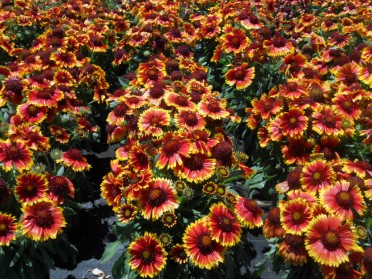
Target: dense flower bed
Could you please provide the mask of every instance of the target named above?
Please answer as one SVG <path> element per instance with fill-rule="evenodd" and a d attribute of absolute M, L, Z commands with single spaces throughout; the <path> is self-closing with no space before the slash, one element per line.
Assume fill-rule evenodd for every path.
<path fill-rule="evenodd" d="M 66 229 L 77 225 L 74 217 L 79 210 L 92 165 L 86 158 L 93 144 L 112 145 L 115 151 L 108 171 L 99 183 L 102 196 L 118 219 L 113 231 L 119 239 L 109 245 L 101 260 L 106 261 L 123 245 L 126 249 L 114 265 L 112 273 L 115 278 L 135 277 L 193 278 L 214 276 L 256 278 L 271 261 L 275 271 L 291 278 L 361 278 L 372 272 L 371 226 L 372 170 L 371 158 L 372 126 L 372 87 L 371 4 L 367 1 L 272 1 L 161 1 L 35 1 L 1 0 L 0 5 L 0 267 L 8 278 L 40 278 L 39 271 L 53 267 L 52 254 L 69 262 L 78 252 L 66 236 Z M 260 229 L 271 245 L 263 261 L 256 266 L 249 265 L 256 254 L 246 233 L 258 233 Z M 260 205 L 262 199 L 271 201 L 266 213 Z"/>

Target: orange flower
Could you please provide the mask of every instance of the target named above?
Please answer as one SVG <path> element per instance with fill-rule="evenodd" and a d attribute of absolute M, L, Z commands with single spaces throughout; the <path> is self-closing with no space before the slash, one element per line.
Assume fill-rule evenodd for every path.
<path fill-rule="evenodd" d="M 122 223 L 127 223 L 134 219 L 138 211 L 136 206 L 132 204 L 128 203 L 124 203 L 119 206 L 120 207 L 115 207 L 114 209 L 118 217 L 118 221 Z"/>
<path fill-rule="evenodd" d="M 272 207 L 269 211 L 263 225 L 263 234 L 266 239 L 275 238 L 281 238 L 285 235 L 285 231 L 282 226 L 280 220 L 280 208 L 278 207 Z"/>
<path fill-rule="evenodd" d="M 288 164 L 293 164 L 295 163 L 300 164 L 304 164 L 308 161 L 310 157 L 310 153 L 313 146 L 313 144 L 311 140 L 306 140 L 302 138 L 298 138 L 300 139 L 289 139 L 289 144 L 282 147 L 283 158 L 285 163 Z"/>
<path fill-rule="evenodd" d="M 293 46 L 290 42 L 280 35 L 276 35 L 271 39 L 273 40 L 266 40 L 264 41 L 264 45 L 266 49 L 269 56 L 277 57 L 279 56 L 283 56 L 291 52 L 293 52 L 294 48 Z"/>
<path fill-rule="evenodd" d="M 48 183 L 48 188 L 47 195 L 49 199 L 53 201 L 57 204 L 61 204 L 63 203 L 66 196 L 73 198 L 75 193 L 75 189 L 73 184 L 67 177 L 63 176 L 52 176 L 49 174 L 47 175 Z"/>
<path fill-rule="evenodd" d="M 205 126 L 206 122 L 204 118 L 199 114 L 196 112 L 191 110 L 181 109 L 179 111 L 174 117 L 175 122 L 177 126 L 181 129 L 183 129 L 189 132 L 197 130 L 203 130 Z"/>
<path fill-rule="evenodd" d="M 220 119 L 228 117 L 230 114 L 226 109 L 226 100 L 224 99 L 218 99 L 218 100 L 212 97 L 204 97 L 198 104 L 199 113 L 203 116 L 205 117 L 209 117 L 216 120 L 216 119 Z"/>
<path fill-rule="evenodd" d="M 64 97 L 63 93 L 60 90 L 47 87 L 48 88 L 44 88 L 32 89 L 27 95 L 29 103 L 36 106 L 43 106 L 51 108 L 52 107 L 56 107 L 58 103 L 58 101 L 62 100 Z"/>
<path fill-rule="evenodd" d="M 164 131 L 163 130 L 164 127 L 170 125 L 170 117 L 169 112 L 163 109 L 157 108 L 149 108 L 140 115 L 138 122 L 138 127 L 140 131 L 146 135 L 150 135 L 154 137 L 158 137 L 162 135 Z"/>
<path fill-rule="evenodd" d="M 254 67 L 248 68 L 248 63 L 244 63 L 231 69 L 226 72 L 225 77 L 225 81 L 228 85 L 232 86 L 236 85 L 237 90 L 242 90 L 248 87 L 252 82 L 255 76 L 255 69 Z"/>
<path fill-rule="evenodd" d="M 299 235 L 286 234 L 283 241 L 279 244 L 278 245 L 278 254 L 282 256 L 286 262 L 287 262 L 292 265 L 297 266 L 301 266 L 305 264 L 308 260 L 308 254 L 305 248 L 304 241 L 304 237 Z"/>
<path fill-rule="evenodd" d="M 270 118 L 270 116 L 274 116 L 279 112 L 282 110 L 281 102 L 276 98 L 268 96 L 267 94 L 262 94 L 259 101 L 256 97 L 252 100 L 251 104 L 253 108 L 252 112 L 256 114 L 261 117 L 262 117 L 262 119 L 266 120 Z"/>
<path fill-rule="evenodd" d="M 322 110 L 323 111 L 315 111 L 312 115 L 313 120 L 312 129 L 316 132 L 321 135 L 323 134 L 330 135 L 342 135 L 344 132 L 341 125 L 342 125 L 342 116 L 336 113 L 334 109 L 332 107 L 328 106 L 324 106 Z"/>
<path fill-rule="evenodd" d="M 236 53 L 240 53 L 247 47 L 249 40 L 245 34 L 245 31 L 241 29 L 237 28 L 233 28 L 229 25 L 224 27 L 224 30 L 222 30 L 226 33 L 220 37 L 224 51 L 228 53 L 232 52 Z"/>

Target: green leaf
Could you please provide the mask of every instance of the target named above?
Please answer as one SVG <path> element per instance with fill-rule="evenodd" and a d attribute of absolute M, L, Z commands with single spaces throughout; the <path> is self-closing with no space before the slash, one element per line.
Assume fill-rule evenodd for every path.
<path fill-rule="evenodd" d="M 106 248 L 102 256 L 101 261 L 103 263 L 107 262 L 109 260 L 115 255 L 117 251 L 119 246 L 121 243 L 118 239 L 117 241 L 110 243 Z"/>

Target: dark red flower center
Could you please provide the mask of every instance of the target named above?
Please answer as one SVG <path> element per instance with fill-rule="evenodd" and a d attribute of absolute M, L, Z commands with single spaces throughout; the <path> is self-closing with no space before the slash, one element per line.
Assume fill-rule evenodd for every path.
<path fill-rule="evenodd" d="M 295 169 L 295 170 L 291 172 L 287 175 L 287 179 L 288 187 L 293 190 L 301 188 L 301 184 L 300 180 L 301 176 L 301 169 Z"/>
<path fill-rule="evenodd" d="M 167 199 L 166 191 L 164 189 L 160 188 L 152 188 L 154 189 L 150 189 L 148 193 L 148 204 L 152 207 L 156 207 L 162 205 Z"/>
<path fill-rule="evenodd" d="M 113 113 L 116 115 L 114 116 L 121 117 L 125 116 L 128 108 L 125 104 L 121 104 L 117 105 L 113 110 Z"/>
<path fill-rule="evenodd" d="M 27 108 L 27 113 L 29 116 L 36 117 L 38 115 L 39 111 L 39 110 L 36 106 L 32 105 L 29 105 Z"/>
<path fill-rule="evenodd" d="M 11 91 L 16 93 L 20 93 L 22 91 L 23 87 L 23 85 L 20 79 L 16 78 L 10 78 L 4 83 L 5 91 Z"/>
<path fill-rule="evenodd" d="M 187 112 L 183 114 L 183 118 L 186 124 L 191 127 L 194 126 L 196 126 L 198 124 L 198 120 L 197 115 L 193 112 Z"/>
<path fill-rule="evenodd" d="M 246 74 L 244 70 L 240 69 L 236 69 L 234 72 L 234 76 L 236 80 L 244 80 Z"/>
<path fill-rule="evenodd" d="M 236 36 L 234 36 L 231 40 L 230 42 L 233 47 L 235 48 L 239 48 L 239 47 L 241 44 L 241 38 L 240 38 Z"/>
<path fill-rule="evenodd" d="M 196 239 L 196 244 L 202 254 L 207 255 L 205 254 L 209 254 L 213 252 L 215 248 L 215 243 L 210 236 L 211 235 L 207 232 L 202 232 L 204 233 L 200 233 Z"/>
<path fill-rule="evenodd" d="M 286 87 L 289 92 L 293 92 L 297 90 L 298 88 L 298 84 L 294 82 L 288 82 L 286 86 Z"/>
<path fill-rule="evenodd" d="M 303 238 L 301 236 L 297 235 L 286 234 L 285 237 L 285 241 L 289 246 L 290 244 L 291 248 L 302 247 L 304 245 L 303 240 Z"/>
<path fill-rule="evenodd" d="M 67 151 L 66 150 L 66 155 L 71 159 L 77 161 L 81 161 L 83 158 L 81 151 L 76 149 L 71 149 Z"/>
<path fill-rule="evenodd" d="M 156 84 L 150 89 L 149 94 L 149 96 L 153 98 L 153 99 L 157 99 L 164 95 L 164 88 L 162 84 Z"/>
<path fill-rule="evenodd" d="M 331 229 L 329 229 L 321 234 L 321 241 L 325 248 L 331 251 L 337 250 L 340 247 L 341 243 L 341 239 L 339 234 L 338 231 Z"/>
<path fill-rule="evenodd" d="M 284 38 L 282 37 L 276 37 L 273 39 L 273 43 L 274 47 L 279 48 L 284 47 L 286 44 L 286 42 Z"/>
<path fill-rule="evenodd" d="M 180 106 L 187 106 L 188 104 L 188 99 L 186 97 L 178 95 L 175 99 L 175 103 Z"/>
<path fill-rule="evenodd" d="M 8 158 L 14 161 L 19 160 L 23 158 L 23 154 L 21 149 L 17 146 L 15 145 L 14 145 L 7 147 L 5 151 L 7 158 Z"/>
<path fill-rule="evenodd" d="M 103 42 L 101 37 L 97 36 L 93 36 L 90 38 L 90 42 L 95 46 L 103 46 Z"/>
<path fill-rule="evenodd" d="M 170 157 L 174 154 L 178 152 L 181 146 L 180 142 L 178 140 L 172 139 L 164 143 L 163 148 L 163 152 L 167 155 L 165 156 Z"/>
<path fill-rule="evenodd" d="M 29 140 L 32 142 L 36 142 L 40 140 L 40 136 L 38 132 L 29 132 L 27 136 L 28 136 Z"/>
<path fill-rule="evenodd" d="M 336 120 L 334 116 L 328 114 L 323 117 L 323 124 L 327 127 L 328 127 L 332 128 L 336 126 Z"/>
<path fill-rule="evenodd" d="M 66 178 L 62 176 L 55 176 L 51 178 L 49 182 L 49 188 L 52 193 L 59 195 L 63 195 L 68 193 L 69 191 L 68 186 L 68 182 Z"/>
<path fill-rule="evenodd" d="M 137 42 L 140 42 L 143 38 L 144 37 L 140 34 L 136 34 L 132 36 L 132 39 Z"/>
<path fill-rule="evenodd" d="M 349 73 L 345 74 L 344 80 L 346 84 L 347 83 L 349 85 L 355 82 L 357 82 L 358 78 L 357 80 L 357 77 L 355 73 Z"/>
<path fill-rule="evenodd" d="M 44 88 L 46 89 L 40 90 L 37 92 L 37 98 L 41 99 L 50 100 L 52 95 L 53 95 L 54 92 L 53 89 L 49 88 Z"/>
<path fill-rule="evenodd" d="M 51 212 L 50 212 L 49 208 L 42 207 L 38 206 L 40 207 L 34 209 L 36 210 L 33 211 L 33 215 L 32 217 L 35 224 L 39 227 L 46 228 L 50 228 L 54 223 L 53 217 Z"/>
<path fill-rule="evenodd" d="M 258 213 L 259 209 L 257 206 L 257 204 L 254 200 L 250 199 L 246 199 L 243 204 L 246 209 L 254 214 Z"/>
<path fill-rule="evenodd" d="M 149 163 L 148 157 L 145 153 L 141 152 L 139 152 L 135 154 L 135 157 L 137 161 L 139 166 L 142 168 L 147 168 Z"/>
<path fill-rule="evenodd" d="M 146 265 L 148 265 L 154 261 L 155 257 L 154 253 L 152 252 L 150 248 L 145 248 L 147 249 L 143 250 L 140 256 L 142 262 Z"/>
<path fill-rule="evenodd" d="M 329 19 L 325 21 L 325 26 L 328 27 L 332 26 L 334 23 L 331 19 Z"/>
<path fill-rule="evenodd" d="M 280 225 L 280 211 L 279 207 L 275 207 L 271 209 L 270 210 L 268 213 L 267 218 L 271 224 L 276 225 Z"/>
<path fill-rule="evenodd" d="M 258 17 L 252 14 L 249 16 L 249 21 L 253 24 L 258 24 L 259 22 L 259 21 Z"/>
<path fill-rule="evenodd" d="M 370 247 L 366 247 L 363 255 L 363 262 L 367 268 L 368 266 L 370 271 L 372 268 L 371 269 L 372 262 L 372 246 L 368 246 Z"/>
<path fill-rule="evenodd" d="M 218 160 L 222 161 L 223 162 L 228 162 L 231 158 L 233 152 L 231 143 L 230 143 L 226 141 L 223 141 L 219 143 L 214 147 L 212 152 L 214 157 Z"/>
<path fill-rule="evenodd" d="M 337 193 L 335 197 L 337 204 L 344 209 L 348 209 L 353 206 L 353 197 L 349 192 L 345 191 L 341 191 Z"/>
<path fill-rule="evenodd" d="M 225 232 L 228 232 L 232 231 L 233 225 L 232 227 L 232 222 L 229 217 L 225 216 L 220 216 L 218 219 L 218 225 L 221 230 Z"/>
<path fill-rule="evenodd" d="M 200 155 L 196 154 L 192 154 L 189 158 L 185 158 L 184 161 L 184 166 L 189 169 L 193 171 L 198 171 L 203 169 L 204 167 L 204 160 Z"/>
<path fill-rule="evenodd" d="M 147 77 L 151 80 L 152 80 L 156 81 L 158 78 L 159 70 L 155 69 L 149 69 L 146 73 Z"/>
<path fill-rule="evenodd" d="M 221 109 L 218 103 L 216 102 L 210 102 L 212 103 L 208 103 L 207 107 L 210 112 L 217 113 L 221 111 Z"/>

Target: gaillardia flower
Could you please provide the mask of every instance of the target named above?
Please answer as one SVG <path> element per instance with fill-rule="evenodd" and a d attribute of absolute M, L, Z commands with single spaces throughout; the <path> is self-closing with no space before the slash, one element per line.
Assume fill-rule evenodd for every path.
<path fill-rule="evenodd" d="M 0 211 L 0 247 L 2 246 L 9 245 L 10 242 L 16 238 L 15 234 L 17 229 L 16 218 L 13 216 L 9 214 L 1 213 Z"/>
<path fill-rule="evenodd" d="M 62 163 L 67 166 L 72 168 L 75 172 L 79 172 L 81 171 L 88 170 L 92 167 L 91 166 L 87 161 L 85 157 L 83 157 L 82 153 L 79 149 L 71 148 L 65 152 L 63 152 L 62 158 L 55 161 L 61 163 Z"/>
<path fill-rule="evenodd" d="M 301 182 L 303 189 L 312 193 L 318 193 L 322 189 L 324 189 L 329 186 L 334 182 L 335 176 L 334 172 L 330 164 L 328 164 L 325 160 L 319 159 L 310 162 L 303 167 L 301 178 Z"/>
<path fill-rule="evenodd" d="M 185 179 L 190 182 L 198 183 L 206 180 L 210 178 L 214 173 L 215 168 L 216 164 L 216 160 L 212 158 L 208 158 L 205 154 L 196 153 L 194 154 L 190 154 L 189 157 L 182 157 L 183 162 L 182 166 L 178 166 L 174 171 L 177 177 Z"/>
<path fill-rule="evenodd" d="M 222 203 L 220 203 L 211 205 L 208 223 L 211 231 L 211 235 L 212 239 L 224 246 L 232 246 L 236 244 L 236 243 L 240 241 L 241 233 L 241 228 L 235 217 L 231 211 Z"/>
<path fill-rule="evenodd" d="M 157 238 L 155 234 L 145 232 L 144 235 L 139 237 L 129 244 L 128 253 L 130 257 L 129 262 L 130 267 L 137 272 L 138 272 L 141 277 L 148 277 L 152 278 L 160 273 L 164 268 L 166 263 L 166 259 L 167 253 L 161 243 Z"/>
<path fill-rule="evenodd" d="M 304 241 L 304 237 L 300 235 L 298 235 L 286 234 L 283 241 L 279 244 L 278 245 L 278 254 L 282 256 L 286 262 L 290 263 L 292 265 L 297 266 L 301 266 L 308 261 L 308 254 L 305 248 Z"/>
<path fill-rule="evenodd" d="M 187 255 L 189 256 L 193 264 L 201 268 L 211 269 L 215 267 L 224 260 L 224 255 L 226 248 L 219 243 L 213 240 L 211 232 L 208 223 L 207 217 L 196 221 L 188 226 L 183 236 L 183 240 Z"/>
<path fill-rule="evenodd" d="M 235 85 L 238 90 L 242 90 L 248 87 L 252 82 L 255 76 L 255 68 L 253 67 L 248 68 L 248 63 L 244 63 L 231 69 L 227 71 L 225 75 L 225 79 L 226 83 L 230 86 L 234 86 Z"/>
<path fill-rule="evenodd" d="M 174 261 L 180 264 L 183 264 L 187 262 L 188 261 L 188 257 L 186 253 L 185 248 L 184 246 L 180 244 L 177 244 L 173 246 L 170 251 L 170 258 Z"/>
<path fill-rule="evenodd" d="M 257 203 L 253 200 L 251 199 L 247 199 L 243 197 L 239 197 L 235 205 L 234 206 L 234 211 L 236 215 L 238 220 L 242 225 L 242 226 L 247 227 L 251 229 L 255 228 L 260 227 L 263 225 L 263 221 L 261 217 L 263 215 L 263 211 L 262 209 L 258 207 Z"/>
<path fill-rule="evenodd" d="M 349 223 L 342 224 L 343 220 L 340 216 L 328 216 L 321 214 L 311 221 L 306 232 L 305 242 L 305 246 L 309 254 L 314 260 L 314 261 L 323 265 L 336 267 L 342 263 L 349 261 L 347 252 L 354 248 L 356 244 L 356 238 Z"/>
<path fill-rule="evenodd" d="M 360 189 L 356 185 L 352 186 L 348 181 L 342 180 L 335 183 L 335 184 L 324 189 L 320 193 L 320 200 L 323 205 L 328 212 L 335 215 L 339 216 L 348 221 L 353 221 L 354 217 L 355 217 L 353 213 L 355 211 L 362 216 L 366 208 Z"/>
<path fill-rule="evenodd" d="M 169 125 L 170 123 L 170 116 L 168 112 L 166 110 L 158 108 L 150 108 L 142 113 L 139 118 L 138 123 L 138 127 L 140 131 L 147 135 L 151 135 L 155 137 L 161 136 L 162 135 L 164 131 L 163 130 L 164 127 Z"/>
<path fill-rule="evenodd" d="M 9 139 L 4 141 L 0 141 L 0 162 L 3 162 L 2 168 L 6 171 L 10 171 L 14 166 L 19 172 L 30 169 L 33 163 L 32 156 L 31 158 L 32 153 L 22 142 L 16 142 L 12 143 Z"/>
<path fill-rule="evenodd" d="M 307 201 L 303 199 L 300 198 L 287 201 L 281 201 L 279 206 L 280 210 L 280 219 L 283 227 L 286 232 L 291 234 L 300 235 L 306 230 L 308 225 L 312 219 L 312 210 Z"/>
<path fill-rule="evenodd" d="M 61 232 L 63 227 L 65 227 L 66 223 L 62 212 L 62 208 L 58 207 L 51 202 L 45 199 L 41 199 L 33 203 L 24 203 L 22 209 L 23 214 L 20 223 L 23 235 L 36 241 L 44 241 L 50 239 L 54 239 L 58 236 L 56 235 Z"/>
<path fill-rule="evenodd" d="M 14 192 L 20 202 L 22 203 L 35 201 L 45 196 L 46 191 L 48 182 L 45 176 L 41 174 L 35 173 L 26 173 L 20 174 L 17 178 L 17 184 L 14 189 Z"/>
<path fill-rule="evenodd" d="M 175 189 L 173 189 L 171 180 L 160 178 L 158 178 L 153 180 L 147 188 L 141 189 L 139 200 L 140 207 L 142 211 L 143 218 L 149 219 L 156 220 L 162 216 L 164 212 L 168 211 L 172 211 L 179 206 Z"/>
<path fill-rule="evenodd" d="M 305 116 L 303 111 L 297 108 L 291 108 L 288 112 L 284 112 L 278 115 L 278 117 L 280 120 L 279 128 L 281 129 L 283 135 L 288 136 L 295 138 L 299 138 L 302 137 L 307 127 L 307 122 L 308 118 Z"/>

